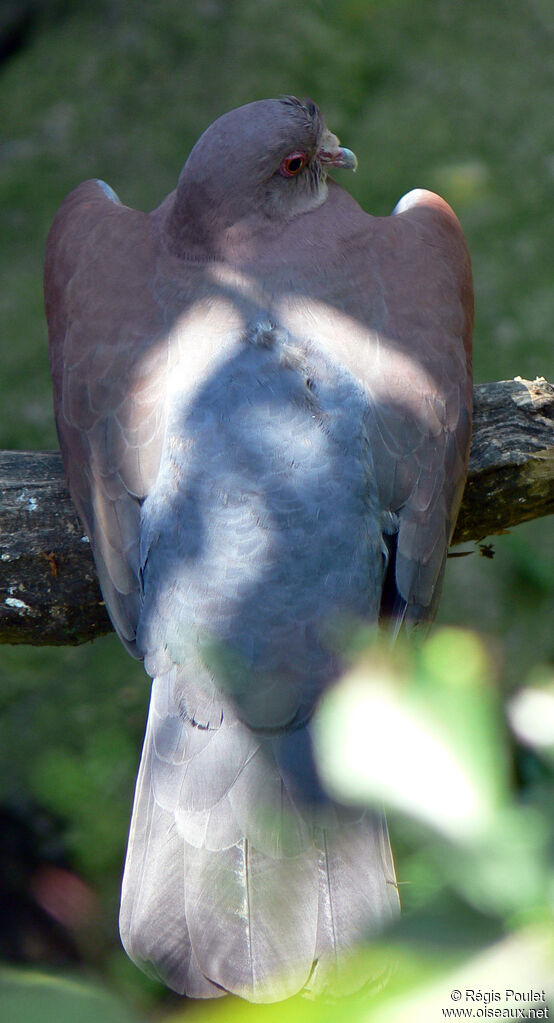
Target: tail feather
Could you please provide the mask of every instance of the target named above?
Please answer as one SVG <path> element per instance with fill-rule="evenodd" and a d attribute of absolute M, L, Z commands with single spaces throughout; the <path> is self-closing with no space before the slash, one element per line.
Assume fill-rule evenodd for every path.
<path fill-rule="evenodd" d="M 289 858 L 308 851 L 312 844 L 310 829 L 301 812 L 287 783 L 276 764 L 271 743 L 261 741 L 257 752 L 248 762 L 229 792 L 229 802 L 233 816 L 243 835 L 254 849 L 273 859 Z"/>
<path fill-rule="evenodd" d="M 162 808 L 156 801 L 151 781 L 153 748 L 151 723 L 149 719 L 135 796 L 123 882 L 119 925 L 122 942 L 130 958 L 143 970 L 179 993 L 198 998 L 217 997 L 226 993 L 205 978 L 197 963 L 190 939 L 185 910 L 185 875 L 183 857 L 183 842 L 176 827 L 173 814 Z"/>
<path fill-rule="evenodd" d="M 152 700 L 135 798 L 122 890 L 120 925 L 123 942 L 132 960 L 176 990 L 194 997 L 213 997 L 228 991 L 254 1002 L 280 1001 L 302 989 L 343 993 L 361 986 L 369 978 L 343 970 L 343 959 L 394 916 L 398 903 L 392 860 L 384 816 L 375 813 L 358 815 L 321 801 L 307 806 L 295 778 L 288 776 L 277 754 L 278 740 L 257 736 L 235 717 L 208 736 L 168 705 L 171 725 L 158 713 L 164 701 Z M 211 745 L 220 747 L 213 762 L 205 755 Z"/>
<path fill-rule="evenodd" d="M 305 986 L 312 967 L 316 942 L 318 891 L 317 864 L 306 855 L 285 859 L 272 859 L 254 849 L 246 838 L 236 846 L 220 852 L 208 852 L 186 846 L 185 860 L 186 878 L 186 912 L 193 946 L 202 972 L 231 992 L 253 1002 L 270 1002 L 289 997 Z"/>
<path fill-rule="evenodd" d="M 368 975 L 363 959 L 354 964 L 350 956 L 358 951 L 397 915 L 399 904 L 394 866 L 384 814 L 367 812 L 358 821 L 322 831 L 320 850 L 320 892 L 316 964 L 307 989 L 316 994 L 328 990 L 337 995 L 348 995 L 375 978 Z"/>

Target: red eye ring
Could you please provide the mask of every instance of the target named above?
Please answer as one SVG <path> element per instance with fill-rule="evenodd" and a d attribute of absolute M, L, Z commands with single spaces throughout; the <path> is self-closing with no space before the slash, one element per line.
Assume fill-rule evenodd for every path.
<path fill-rule="evenodd" d="M 288 154 L 282 161 L 279 170 L 282 176 L 289 177 L 295 177 L 301 172 L 307 163 L 308 157 L 306 153 L 301 151 Z"/>

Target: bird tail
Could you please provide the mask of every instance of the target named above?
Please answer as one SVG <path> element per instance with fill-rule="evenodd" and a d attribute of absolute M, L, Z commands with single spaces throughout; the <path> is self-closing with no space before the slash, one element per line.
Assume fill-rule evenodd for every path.
<path fill-rule="evenodd" d="M 292 771 L 284 769 L 279 737 L 257 735 L 235 716 L 227 712 L 217 728 L 200 728 L 177 711 L 165 679 L 155 680 L 132 817 L 122 890 L 120 928 L 123 944 L 134 963 L 179 993 L 198 998 L 217 997 L 229 991 L 255 1003 L 281 1000 L 302 990 L 346 994 L 375 979 L 364 975 L 363 963 L 352 973 L 349 956 L 395 916 L 399 903 L 385 817 L 378 813 L 348 811 L 326 801 L 308 805 L 299 795 Z M 306 728 L 290 734 L 290 739 L 304 742 Z"/>

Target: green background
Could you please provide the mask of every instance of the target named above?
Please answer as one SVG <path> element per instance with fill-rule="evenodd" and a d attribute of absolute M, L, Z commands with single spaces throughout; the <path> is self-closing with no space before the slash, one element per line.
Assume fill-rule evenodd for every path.
<path fill-rule="evenodd" d="M 126 204 L 150 210 L 173 188 L 189 149 L 203 129 L 221 112 L 254 99 L 291 93 L 317 100 L 329 125 L 359 158 L 358 174 L 340 179 L 370 213 L 386 215 L 404 192 L 419 185 L 440 191 L 458 212 L 472 252 L 476 290 L 475 381 L 554 375 L 551 358 L 554 291 L 552 284 L 554 151 L 552 127 L 554 11 L 550 0 L 463 0 L 409 0 L 274 2 L 270 0 L 160 0 L 21 3 L 5 3 L 0 18 L 4 55 L 0 68 L 0 300 L 1 306 L 0 449 L 55 448 L 41 282 L 44 240 L 58 203 L 73 186 L 87 177 L 105 178 Z M 54 820 L 64 857 L 93 890 L 100 909 L 77 939 L 82 960 L 127 1000 L 150 1014 L 163 996 L 131 967 L 118 947 L 116 922 L 118 887 L 132 790 L 148 699 L 148 679 L 112 636 L 77 649 L 3 647 L 0 656 L 0 801 L 23 814 L 37 806 Z M 484 634 L 494 655 L 496 677 L 505 695 L 553 662 L 554 573 L 551 520 L 542 520 L 495 539 L 495 560 L 472 556 L 450 562 L 439 620 L 469 626 Z"/>

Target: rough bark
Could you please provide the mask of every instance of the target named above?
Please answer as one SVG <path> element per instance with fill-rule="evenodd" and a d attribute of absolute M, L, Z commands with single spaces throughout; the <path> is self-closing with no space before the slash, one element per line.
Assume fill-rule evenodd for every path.
<path fill-rule="evenodd" d="M 523 522 L 550 514 L 554 511 L 554 386 L 542 378 L 531 381 L 516 378 L 512 380 L 479 385 L 474 388 L 474 420 L 468 477 L 453 542 L 457 544 L 470 540 L 480 540 L 489 535 L 501 533 Z"/>
<path fill-rule="evenodd" d="M 91 550 L 66 489 L 61 458 L 58 452 L 0 452 L 0 642 L 41 644 L 77 644 L 109 631 L 111 627 L 97 582 Z M 554 387 L 543 379 L 531 382 L 518 379 L 476 386 L 474 390 L 474 427 L 468 478 L 453 543 L 478 541 L 554 511 Z"/>

